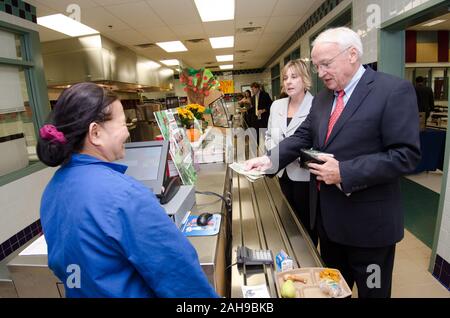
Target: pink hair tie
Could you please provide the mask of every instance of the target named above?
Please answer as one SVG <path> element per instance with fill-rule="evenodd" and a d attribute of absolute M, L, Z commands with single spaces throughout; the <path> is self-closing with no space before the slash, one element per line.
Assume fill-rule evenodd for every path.
<path fill-rule="evenodd" d="M 55 141 L 56 142 L 61 144 L 65 144 L 68 142 L 67 141 L 63 133 L 57 130 L 57 128 L 53 125 L 47 124 L 40 128 L 40 137 L 45 140 Z"/>

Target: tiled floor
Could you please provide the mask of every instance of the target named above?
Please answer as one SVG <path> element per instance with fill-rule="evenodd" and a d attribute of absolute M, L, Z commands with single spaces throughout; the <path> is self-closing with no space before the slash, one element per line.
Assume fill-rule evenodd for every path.
<path fill-rule="evenodd" d="M 412 234 L 405 229 L 405 235 L 403 240 L 396 246 L 396 254 L 394 264 L 392 294 L 392 298 L 450 298 L 450 293 L 428 270 L 431 254 L 431 249 L 429 248 Z M 441 170 L 435 172 L 430 172 L 409 176 L 407 178 L 420 184 L 440 194 L 442 174 Z M 353 297 L 357 297 L 357 291 L 355 287 L 353 293 Z"/>
<path fill-rule="evenodd" d="M 416 297 L 423 298 L 450 298 L 450 292 L 434 278 L 428 270 L 431 254 L 431 250 L 411 233 L 405 230 L 405 238 L 397 245 L 393 276 L 392 298 L 403 298 Z"/>
<path fill-rule="evenodd" d="M 397 298 L 407 298 L 411 297 L 430 298 L 450 298 L 450 292 L 434 278 L 428 270 L 431 256 L 431 249 L 429 248 L 412 234 L 405 229 L 405 237 L 397 246 L 394 267 L 393 278 L 392 297 Z M 438 171 L 432 172 L 427 172 L 407 177 L 410 179 L 440 194 L 442 177 L 442 171 Z"/>
<path fill-rule="evenodd" d="M 414 175 L 407 176 L 407 178 L 418 183 L 423 186 L 439 194 L 441 190 L 441 182 L 443 173 L 439 170 L 438 170 L 430 172 L 426 172 Z"/>

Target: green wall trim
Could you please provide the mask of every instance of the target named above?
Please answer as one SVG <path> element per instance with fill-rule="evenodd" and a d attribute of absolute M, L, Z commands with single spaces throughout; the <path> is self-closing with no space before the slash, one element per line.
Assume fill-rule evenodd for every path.
<path fill-rule="evenodd" d="M 4 58 L 0 57 L 0 64 L 5 64 L 19 66 L 29 67 L 33 67 L 34 65 L 34 63 L 33 62 L 23 61 L 23 60 Z"/>
<path fill-rule="evenodd" d="M 443 175 L 441 183 L 441 187 L 439 203 L 438 212 L 436 222 L 434 236 L 433 241 L 432 252 L 429 267 L 429 271 L 433 273 L 436 257 L 440 230 L 442 223 L 442 218 L 444 210 L 445 201 L 446 193 L 446 188 L 448 177 L 448 172 L 450 156 L 450 126 L 447 126 L 446 136 L 445 151 L 444 158 Z M 450 98 L 447 104 L 450 110 Z M 450 262 L 450 259 L 445 261 Z"/>
<path fill-rule="evenodd" d="M 50 104 L 48 98 L 47 82 L 45 76 L 39 34 L 37 31 L 31 30 L 2 21 L 0 21 L 0 29 L 21 35 L 21 55 L 23 60 L 0 58 L 0 64 L 20 65 L 25 67 L 27 91 L 28 91 L 29 102 L 33 115 L 33 122 L 36 136 L 39 136 L 39 129 L 45 122 L 50 112 Z M 13 172 L 5 176 L 0 177 L 0 186 L 4 185 L 43 169 L 45 165 L 41 163 L 36 163 L 18 171 Z"/>
<path fill-rule="evenodd" d="M 387 21 L 382 24 L 378 36 L 379 43 L 378 54 L 378 60 L 379 70 L 402 77 L 404 77 L 405 59 L 405 29 L 410 26 L 418 24 L 448 12 L 449 0 L 429 0 L 429 1 L 417 7 Z M 435 261 L 440 229 L 441 225 L 445 200 L 448 175 L 450 153 L 450 128 L 448 125 L 446 135 L 446 143 L 444 159 L 443 175 L 434 237 L 432 250 L 429 267 L 429 271 L 433 272 Z"/>
<path fill-rule="evenodd" d="M 430 0 L 425 3 L 403 13 L 381 24 L 381 29 L 386 29 L 403 30 L 408 27 L 425 21 L 431 19 L 435 16 L 438 16 L 448 12 L 449 0 Z"/>
<path fill-rule="evenodd" d="M 0 187 L 17 180 L 30 175 L 34 173 L 42 170 L 46 168 L 47 168 L 47 166 L 41 162 L 38 162 L 31 164 L 25 168 L 22 169 L 8 174 L 3 176 L 0 176 Z"/>
<path fill-rule="evenodd" d="M 387 30 L 381 29 L 378 33 L 378 70 L 393 75 L 403 78 L 404 77 L 405 57 L 405 31 L 403 30 L 393 31 L 395 30 Z"/>

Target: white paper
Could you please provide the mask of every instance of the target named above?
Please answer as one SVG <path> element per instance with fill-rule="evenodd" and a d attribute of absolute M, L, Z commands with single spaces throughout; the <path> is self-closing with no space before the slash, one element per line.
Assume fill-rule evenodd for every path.
<path fill-rule="evenodd" d="M 266 285 L 262 283 L 262 285 L 249 286 L 243 285 L 242 288 L 242 293 L 244 298 L 270 298 L 270 296 Z"/>
<path fill-rule="evenodd" d="M 48 254 L 47 245 L 44 235 L 42 235 L 29 246 L 25 249 L 18 255 L 22 256 L 39 255 L 46 255 Z"/>

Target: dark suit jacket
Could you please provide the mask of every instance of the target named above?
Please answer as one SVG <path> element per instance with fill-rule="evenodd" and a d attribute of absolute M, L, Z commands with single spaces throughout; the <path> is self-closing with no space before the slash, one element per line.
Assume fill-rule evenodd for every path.
<path fill-rule="evenodd" d="M 335 126 L 326 145 L 325 139 L 334 96 L 333 91 L 326 89 L 318 93 L 312 103 L 311 112 L 303 123 L 292 136 L 282 141 L 271 153 L 271 160 L 275 165 L 279 151 L 280 165 L 273 170 L 280 169 L 299 157 L 301 148 L 312 148 L 333 154 L 339 163 L 343 192 L 335 185 L 327 185 L 322 182 L 320 188 L 320 202 L 323 225 L 330 240 L 345 245 L 363 247 L 380 247 L 394 244 L 402 239 L 404 230 L 399 177 L 413 171 L 420 159 L 419 125 L 416 95 L 412 84 L 402 79 L 367 68 L 352 94 Z M 315 226 L 318 191 L 315 176 L 311 175 L 310 189 L 311 215 L 311 226 Z M 352 193 L 348 197 L 345 193 Z"/>
<path fill-rule="evenodd" d="M 430 113 L 430 112 L 434 110 L 434 98 L 432 89 L 429 87 L 418 85 L 414 88 L 416 89 L 416 94 L 418 102 L 418 106 L 419 112 L 425 112 L 426 114 L 426 118 L 428 118 Z"/>
<path fill-rule="evenodd" d="M 272 102 L 272 100 L 267 92 L 260 90 L 258 104 L 258 109 L 261 110 L 265 109 L 267 111 L 261 115 L 261 119 L 257 119 L 257 117 L 255 113 L 255 96 L 251 97 L 252 106 L 251 111 L 252 111 L 254 115 L 252 120 L 256 122 L 255 123 L 252 127 L 259 128 L 267 128 L 268 124 L 268 120 L 270 116 L 270 109 Z"/>

